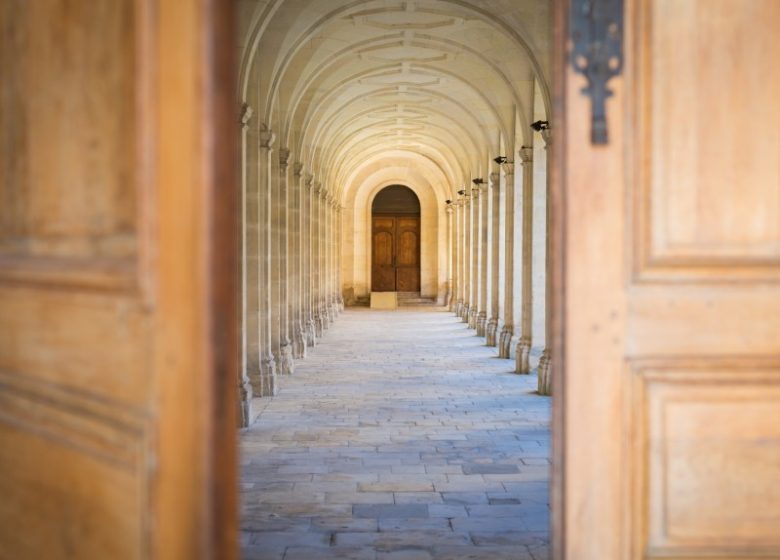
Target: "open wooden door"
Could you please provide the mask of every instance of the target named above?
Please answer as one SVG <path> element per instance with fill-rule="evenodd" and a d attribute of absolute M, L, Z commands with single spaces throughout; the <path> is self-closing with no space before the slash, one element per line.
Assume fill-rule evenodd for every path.
<path fill-rule="evenodd" d="M 0 3 L 0 559 L 180 559 L 235 557 L 235 427 L 233 181 L 233 38 L 231 2 L 176 0 L 55 0 L 39 1 L 11 0 Z"/>
<path fill-rule="evenodd" d="M 608 83 L 616 94 L 607 101 L 608 143 L 601 145 L 591 143 L 591 100 L 581 92 L 586 80 L 569 65 L 559 66 L 561 113 L 553 134 L 556 157 L 556 237 L 559 334 L 556 385 L 558 441 L 556 556 L 569 560 L 757 558 L 780 558 L 780 102 L 780 3 L 775 0 L 626 0 L 623 73 Z M 568 13 L 558 12 L 559 44 L 565 44 Z M 572 12 L 582 9 L 583 2 L 572 0 Z M 602 7 L 616 2 L 591 2 Z"/>

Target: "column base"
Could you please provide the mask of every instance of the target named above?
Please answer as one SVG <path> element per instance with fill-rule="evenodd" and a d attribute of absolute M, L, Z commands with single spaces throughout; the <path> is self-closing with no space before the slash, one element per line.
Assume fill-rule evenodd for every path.
<path fill-rule="evenodd" d="M 316 324 L 314 319 L 311 316 L 305 324 L 306 342 L 307 346 L 312 348 L 316 346 L 317 339 L 316 332 Z"/>
<path fill-rule="evenodd" d="M 484 312 L 479 312 L 476 318 L 475 322 L 476 334 L 479 336 L 486 336 L 487 318 L 486 312 L 482 311 Z"/>
<path fill-rule="evenodd" d="M 252 386 L 248 378 L 242 378 L 239 376 L 240 381 L 238 387 L 238 416 L 239 428 L 243 428 L 248 427 L 252 417 L 252 399 L 253 393 Z"/>
<path fill-rule="evenodd" d="M 508 359 L 512 358 L 512 346 L 513 328 L 510 326 L 504 326 L 501 332 L 498 343 L 499 357 L 502 358 Z"/>
<path fill-rule="evenodd" d="M 516 367 L 515 372 L 519 374 L 531 374 L 530 363 L 531 341 L 530 337 L 522 336 L 518 342 L 516 348 Z"/>
<path fill-rule="evenodd" d="M 458 317 L 460 317 L 463 304 L 462 300 L 459 300 L 454 303 L 452 310 L 454 314 Z"/>
<path fill-rule="evenodd" d="M 278 389 L 276 380 L 277 374 L 276 363 L 273 355 L 270 353 L 262 357 L 257 377 L 257 383 L 252 379 L 252 387 L 254 396 L 263 397 L 267 397 L 274 396 Z"/>
<path fill-rule="evenodd" d="M 469 328 L 474 329 L 476 329 L 477 325 L 478 313 L 476 307 L 475 307 L 469 310 L 468 324 Z"/>
<path fill-rule="evenodd" d="M 324 329 L 323 320 L 321 316 L 319 309 L 314 315 L 315 337 L 318 339 L 322 338 Z"/>
<path fill-rule="evenodd" d="M 551 355 L 549 349 L 545 348 L 539 362 L 538 369 L 538 394 L 547 396 L 552 395 L 552 370 Z"/>
<path fill-rule="evenodd" d="M 293 345 L 292 349 L 293 353 L 293 358 L 298 359 L 304 359 L 306 356 L 306 335 L 300 323 L 297 323 L 293 328 Z"/>
<path fill-rule="evenodd" d="M 292 346 L 289 340 L 281 341 L 280 356 L 279 364 L 280 363 L 279 373 L 285 375 L 290 375 L 294 373 L 294 364 L 292 350 Z"/>
<path fill-rule="evenodd" d="M 498 320 L 495 316 L 488 321 L 486 328 L 486 346 L 493 347 L 497 346 L 498 324 Z"/>
<path fill-rule="evenodd" d="M 464 323 L 468 323 L 469 313 L 469 304 L 466 302 L 464 302 L 461 308 L 459 316 Z"/>
<path fill-rule="evenodd" d="M 331 318 L 328 311 L 328 306 L 323 302 L 320 306 L 320 318 L 322 326 L 323 331 L 329 328 L 331 323 Z"/>

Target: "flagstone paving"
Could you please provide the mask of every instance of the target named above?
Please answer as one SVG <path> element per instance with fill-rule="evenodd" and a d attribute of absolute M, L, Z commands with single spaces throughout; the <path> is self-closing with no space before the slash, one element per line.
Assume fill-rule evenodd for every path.
<path fill-rule="evenodd" d="M 546 560 L 549 556 L 549 537 L 550 399 L 535 394 L 536 377 L 512 374 L 512 361 L 502 359 L 455 316 L 439 307 L 391 311 L 347 309 L 305 359 L 297 363 L 294 375 L 282 378 L 277 397 L 254 401 L 263 410 L 253 425 L 241 433 L 242 470 L 242 550 L 245 560 Z"/>

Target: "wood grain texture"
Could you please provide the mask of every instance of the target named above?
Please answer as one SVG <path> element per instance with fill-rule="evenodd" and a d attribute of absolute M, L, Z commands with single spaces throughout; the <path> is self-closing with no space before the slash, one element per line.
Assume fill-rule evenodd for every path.
<path fill-rule="evenodd" d="M 777 282 L 780 259 L 780 126 L 776 98 L 780 85 L 779 40 L 775 31 L 780 5 L 770 0 L 724 1 L 627 0 L 624 76 L 611 82 L 616 94 L 609 101 L 610 144 L 599 147 L 589 144 L 589 109 L 580 78 L 568 69 L 564 76 L 562 133 L 565 153 L 556 160 L 558 175 L 564 179 L 558 195 L 578 205 L 563 216 L 565 306 L 560 311 L 564 323 L 563 438 L 555 456 L 563 458 L 561 534 L 555 557 L 571 560 L 721 559 L 778 558 L 780 426 L 780 340 L 776 335 L 780 287 Z M 761 114 L 764 133 L 745 134 L 744 122 Z"/>
<path fill-rule="evenodd" d="M 0 369 L 0 558 L 194 558 L 232 558 L 236 556 L 235 465 L 235 285 L 234 195 L 217 191 L 232 183 L 234 125 L 232 4 L 211 2 L 131 0 L 104 2 L 46 0 L 39 2 L 4 2 L 0 11 Z"/>

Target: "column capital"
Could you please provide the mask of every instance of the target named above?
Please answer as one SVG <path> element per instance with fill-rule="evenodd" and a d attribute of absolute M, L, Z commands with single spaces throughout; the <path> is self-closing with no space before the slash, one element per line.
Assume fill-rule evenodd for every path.
<path fill-rule="evenodd" d="M 317 195 L 320 195 L 323 189 L 321 183 L 318 181 L 314 181 L 312 184 L 313 188 L 313 192 Z"/>
<path fill-rule="evenodd" d="M 304 165 L 300 162 L 295 162 L 293 165 L 293 173 L 295 177 L 301 177 L 303 174 Z"/>
<path fill-rule="evenodd" d="M 446 213 L 449 215 L 451 215 L 453 213 L 454 209 L 453 210 L 453 205 L 447 205 L 445 209 Z"/>
<path fill-rule="evenodd" d="M 262 124 L 260 130 L 259 135 L 259 139 L 261 148 L 268 150 L 272 149 L 273 142 L 275 141 L 276 137 L 275 133 L 271 130 L 267 128 L 266 124 Z"/>
<path fill-rule="evenodd" d="M 495 188 L 500 186 L 500 173 L 498 172 L 494 172 L 490 174 L 489 178 L 491 187 Z"/>
<path fill-rule="evenodd" d="M 503 164 L 502 163 L 502 168 L 506 176 L 507 175 L 514 175 L 514 162 L 507 162 Z"/>
<path fill-rule="evenodd" d="M 253 115 L 253 111 L 252 107 L 248 104 L 244 103 L 241 108 L 239 121 L 243 130 L 246 130 Z"/>
<path fill-rule="evenodd" d="M 533 148 L 531 147 L 523 146 L 518 153 L 521 159 L 522 165 L 532 164 L 533 160 Z"/>
<path fill-rule="evenodd" d="M 314 175 L 310 173 L 306 173 L 304 177 L 304 182 L 307 187 L 311 190 L 313 187 L 314 179 Z"/>
<path fill-rule="evenodd" d="M 290 150 L 287 148 L 279 148 L 279 162 L 282 169 L 287 167 L 290 155 Z"/>

